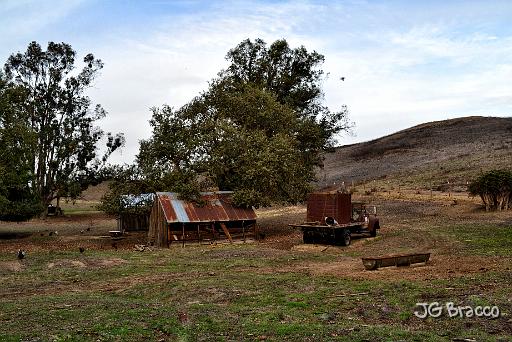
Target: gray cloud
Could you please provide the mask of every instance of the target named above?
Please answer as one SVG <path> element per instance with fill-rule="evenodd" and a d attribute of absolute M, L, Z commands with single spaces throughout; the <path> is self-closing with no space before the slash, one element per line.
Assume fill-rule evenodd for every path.
<path fill-rule="evenodd" d="M 268 42 L 285 37 L 292 46 L 302 45 L 326 55 L 324 69 L 330 76 L 324 80 L 325 102 L 334 111 L 346 103 L 356 124 L 355 136 L 340 136 L 339 143 L 349 143 L 376 138 L 423 122 L 467 115 L 510 115 L 512 108 L 512 86 L 510 82 L 512 74 L 512 33 L 503 28 L 510 11 L 504 2 L 492 8 L 484 2 L 457 6 L 436 4 L 425 10 L 425 5 L 401 5 L 407 9 L 369 2 L 346 2 L 334 5 L 306 1 L 273 3 L 232 1 L 215 3 L 206 10 L 189 13 L 162 13 L 150 21 L 104 32 L 85 44 L 82 35 L 77 35 L 77 41 L 68 41 L 73 45 L 94 53 L 105 61 L 105 67 L 90 93 L 93 100 L 103 105 L 110 115 L 100 123 L 106 131 L 124 131 L 128 142 L 122 153 L 113 156 L 113 162 L 131 162 L 138 149 L 138 140 L 150 137 L 150 108 L 164 104 L 179 107 L 207 88 L 207 84 L 226 64 L 224 57 L 227 51 L 246 38 L 262 38 Z M 49 7 L 34 3 L 27 20 L 13 14 L 8 22 L 10 27 L 1 29 L 2 37 L 19 29 L 28 34 L 52 25 L 84 3 L 59 2 L 59 10 L 45 18 L 38 18 L 37 12 L 49 12 Z M 6 55 L 25 46 L 13 36 L 0 41 L 4 43 L 0 55 Z M 15 13 L 19 10 L 15 2 L 7 2 L 8 6 L 0 6 L 0 14 Z M 183 1 L 182 6 L 198 4 L 194 1 Z M 345 76 L 344 83 L 338 79 Z"/>

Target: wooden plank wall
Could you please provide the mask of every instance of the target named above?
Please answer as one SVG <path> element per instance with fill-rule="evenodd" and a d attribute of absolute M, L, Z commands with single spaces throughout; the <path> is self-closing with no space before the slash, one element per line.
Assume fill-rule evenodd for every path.
<path fill-rule="evenodd" d="M 120 219 L 120 226 L 121 230 L 130 231 L 134 231 L 149 230 L 149 222 L 150 214 L 121 214 Z"/>
<path fill-rule="evenodd" d="M 163 210 L 159 203 L 157 199 L 153 205 L 151 212 L 149 223 L 148 240 L 148 244 L 157 246 L 162 247 L 168 247 L 168 233 L 167 224 Z"/>

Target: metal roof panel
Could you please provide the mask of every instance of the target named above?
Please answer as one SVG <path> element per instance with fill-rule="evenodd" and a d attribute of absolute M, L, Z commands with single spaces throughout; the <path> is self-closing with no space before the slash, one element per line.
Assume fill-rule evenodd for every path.
<path fill-rule="evenodd" d="M 184 201 L 179 199 L 177 193 L 163 192 L 157 193 L 158 198 L 165 215 L 166 221 L 169 223 L 184 222 L 182 223 L 197 222 L 232 221 L 247 220 L 256 220 L 256 215 L 253 209 L 239 208 L 234 206 L 229 199 L 233 192 L 223 191 L 218 192 L 209 192 L 201 193 L 201 198 L 206 202 L 204 206 L 200 206 L 195 203 Z"/>

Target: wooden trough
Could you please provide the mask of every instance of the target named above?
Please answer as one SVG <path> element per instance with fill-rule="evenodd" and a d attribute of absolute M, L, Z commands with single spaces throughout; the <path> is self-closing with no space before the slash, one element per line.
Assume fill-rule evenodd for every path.
<path fill-rule="evenodd" d="M 383 256 L 375 257 L 362 258 L 363 266 L 368 270 L 375 270 L 381 267 L 399 266 L 410 266 L 411 264 L 422 263 L 427 263 L 430 257 L 430 253 L 410 253 L 406 254 L 399 254 Z"/>

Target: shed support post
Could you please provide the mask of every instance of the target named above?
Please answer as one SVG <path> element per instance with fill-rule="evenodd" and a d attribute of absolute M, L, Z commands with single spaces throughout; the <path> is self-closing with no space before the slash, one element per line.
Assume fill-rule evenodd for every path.
<path fill-rule="evenodd" d="M 184 249 L 185 245 L 185 225 L 186 224 L 182 223 L 182 246 Z"/>
<path fill-rule="evenodd" d="M 170 226 L 170 224 L 166 224 L 167 229 L 167 233 L 166 240 L 167 248 L 169 248 L 171 243 L 172 243 L 171 224 Z"/>
<path fill-rule="evenodd" d="M 245 231 L 244 221 L 242 219 L 242 225 L 243 239 L 244 243 L 246 242 L 246 238 Z"/>

